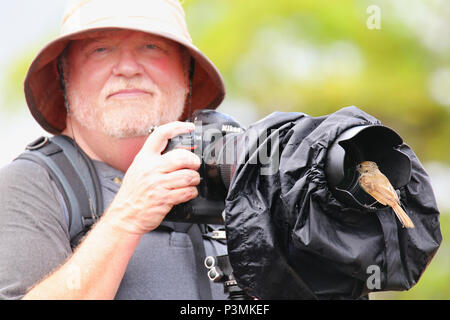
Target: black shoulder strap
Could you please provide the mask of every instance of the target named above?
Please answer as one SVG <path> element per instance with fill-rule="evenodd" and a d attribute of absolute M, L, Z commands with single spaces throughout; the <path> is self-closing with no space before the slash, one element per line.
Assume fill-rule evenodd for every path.
<path fill-rule="evenodd" d="M 197 275 L 196 275 L 199 292 L 199 296 L 201 300 L 213 300 L 211 286 L 211 282 L 207 274 L 207 270 L 204 264 L 206 257 L 206 252 L 203 240 L 203 234 L 201 230 L 199 225 L 193 223 L 187 231 L 192 243 L 194 253 Z"/>
<path fill-rule="evenodd" d="M 68 222 L 71 244 L 73 248 L 77 246 L 85 234 L 103 212 L 103 202 L 100 182 L 94 166 L 92 162 L 86 154 L 69 138 L 65 136 L 57 136 L 50 139 L 46 137 L 42 137 L 27 146 L 27 150 L 17 158 L 32 161 L 40 165 L 46 169 L 62 195 L 66 205 L 68 216 L 67 218 Z"/>

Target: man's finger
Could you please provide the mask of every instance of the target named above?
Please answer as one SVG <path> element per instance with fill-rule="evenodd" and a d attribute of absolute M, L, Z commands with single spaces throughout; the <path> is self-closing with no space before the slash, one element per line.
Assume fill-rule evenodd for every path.
<path fill-rule="evenodd" d="M 198 196 L 198 191 L 196 187 L 184 187 L 186 188 L 182 188 L 171 190 L 170 190 L 167 196 L 169 201 L 171 205 L 177 205 L 186 202 L 195 198 Z"/>
<path fill-rule="evenodd" d="M 200 174 L 196 171 L 187 169 L 179 170 L 164 174 L 162 180 L 161 178 L 160 184 L 166 189 L 171 189 L 169 190 L 182 188 L 199 185 L 200 181 Z"/>
<path fill-rule="evenodd" d="M 158 171 L 162 173 L 167 173 L 182 169 L 198 170 L 201 164 L 201 161 L 199 157 L 193 153 L 187 150 L 183 149 L 174 149 L 162 155 L 159 160 L 160 164 L 158 167 Z"/>
<path fill-rule="evenodd" d="M 155 153 L 161 154 L 167 146 L 168 140 L 182 134 L 192 132 L 195 128 L 194 123 L 176 121 L 174 122 L 168 123 L 156 128 L 150 135 L 144 145 L 143 149 Z"/>

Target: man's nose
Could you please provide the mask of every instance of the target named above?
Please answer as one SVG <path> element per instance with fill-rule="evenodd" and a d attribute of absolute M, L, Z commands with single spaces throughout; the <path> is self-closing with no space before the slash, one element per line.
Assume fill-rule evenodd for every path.
<path fill-rule="evenodd" d="M 128 78 L 133 77 L 137 75 L 141 75 L 143 71 L 143 66 L 140 64 L 135 55 L 131 50 L 121 50 L 116 62 L 113 68 L 113 74 L 117 76 L 122 76 Z"/>

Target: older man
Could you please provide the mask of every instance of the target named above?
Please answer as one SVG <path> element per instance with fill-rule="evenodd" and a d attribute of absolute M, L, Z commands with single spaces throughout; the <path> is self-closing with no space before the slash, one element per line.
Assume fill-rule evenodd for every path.
<path fill-rule="evenodd" d="M 170 138 L 193 130 L 193 124 L 175 120 L 183 120 L 189 109 L 216 108 L 224 96 L 223 80 L 213 64 L 192 45 L 184 20 L 184 13 L 178 1 L 168 0 L 134 0 L 128 1 L 94 0 L 90 1 L 71 1 L 63 20 L 62 34 L 39 53 L 30 68 L 25 83 L 25 93 L 30 110 L 37 121 L 50 133 L 69 137 L 92 159 L 99 174 L 105 199 L 105 212 L 79 246 L 72 253 L 62 197 L 45 168 L 27 160 L 17 160 L 1 170 L 0 211 L 0 298 L 57 299 L 193 299 L 204 298 L 198 283 L 198 269 L 190 240 L 186 233 L 158 227 L 172 207 L 196 197 L 200 177 L 197 171 L 201 160 L 193 153 L 181 149 L 162 154 Z M 205 241 L 205 249 L 211 254 L 224 253 L 225 247 L 213 241 Z M 211 298 L 224 298 L 222 286 L 211 283 Z M 149 137 L 149 127 L 159 126 Z"/>

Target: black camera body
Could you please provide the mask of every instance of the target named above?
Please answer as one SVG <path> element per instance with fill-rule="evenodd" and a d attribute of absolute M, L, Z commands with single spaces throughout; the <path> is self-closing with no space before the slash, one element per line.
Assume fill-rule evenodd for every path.
<path fill-rule="evenodd" d="M 179 135 L 170 140 L 164 152 L 165 153 L 177 148 L 183 148 L 191 151 L 200 157 L 201 163 L 199 170 L 201 181 L 197 187 L 199 192 L 198 197 L 192 200 L 174 207 L 164 220 L 183 222 L 213 224 L 224 224 L 224 220 L 222 214 L 225 207 L 225 200 L 237 163 L 237 158 L 236 149 L 232 147 L 234 154 L 230 157 L 226 158 L 225 151 L 231 149 L 226 147 L 226 144 L 234 144 L 237 139 L 233 139 L 245 131 L 241 125 L 230 116 L 213 110 L 199 110 L 193 113 L 193 121 L 195 125 L 195 130 L 191 133 Z"/>

